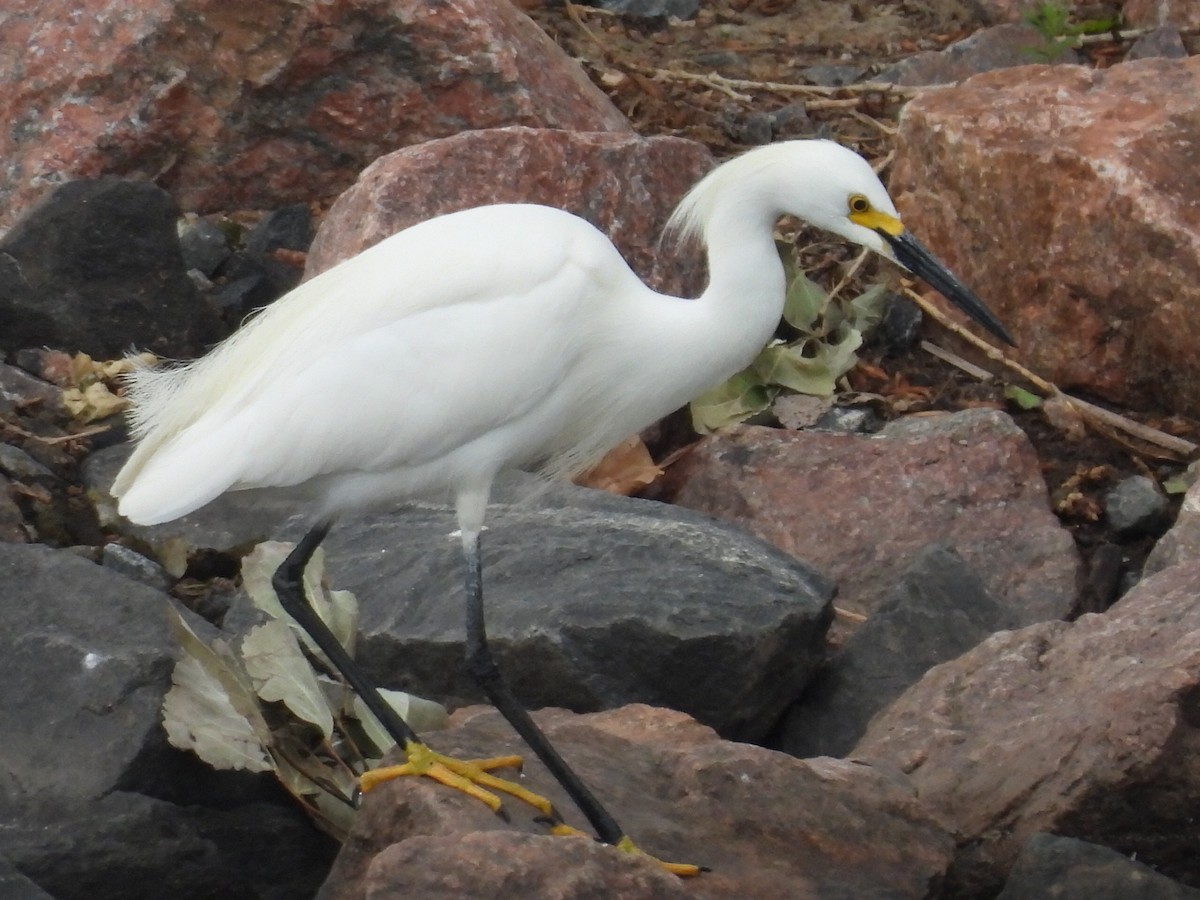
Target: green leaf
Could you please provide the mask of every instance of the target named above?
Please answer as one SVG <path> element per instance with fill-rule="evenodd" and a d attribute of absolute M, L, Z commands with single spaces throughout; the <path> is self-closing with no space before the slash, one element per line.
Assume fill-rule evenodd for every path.
<path fill-rule="evenodd" d="M 819 285 L 800 272 L 789 282 L 784 307 L 783 318 L 792 327 L 805 334 L 812 333 L 828 302 L 828 293 Z"/>
<path fill-rule="evenodd" d="M 883 282 L 871 286 L 863 292 L 849 301 L 846 319 L 851 328 L 861 333 L 868 332 L 882 321 L 886 309 L 888 297 L 890 293 L 889 286 Z"/>
<path fill-rule="evenodd" d="M 1015 385 L 1008 384 L 1003 387 L 1003 396 L 1022 410 L 1031 410 L 1040 408 L 1043 404 L 1043 399 L 1030 391 Z"/>
<path fill-rule="evenodd" d="M 255 684 L 258 695 L 266 702 L 281 702 L 299 718 L 318 727 L 325 738 L 329 739 L 333 733 L 333 716 L 325 695 L 308 660 L 304 655 L 290 627 L 284 621 L 276 619 L 252 628 L 243 640 L 240 648 L 246 670 Z"/>
<path fill-rule="evenodd" d="M 1185 494 L 1195 480 L 1194 476 L 1190 471 L 1186 471 L 1166 479 L 1162 483 L 1163 490 L 1170 495 Z"/>
<path fill-rule="evenodd" d="M 804 348 L 817 342 L 805 340 L 792 344 L 777 344 L 769 346 L 760 353 L 753 364 L 754 371 L 764 383 L 780 385 L 798 393 L 825 396 L 832 394 L 835 388 L 835 378 L 823 361 L 803 355 Z"/>
<path fill-rule="evenodd" d="M 772 396 L 760 379 L 751 371 L 742 371 L 724 383 L 693 400 L 690 406 L 693 427 L 699 434 L 706 434 L 725 426 L 738 423 L 769 408 Z"/>

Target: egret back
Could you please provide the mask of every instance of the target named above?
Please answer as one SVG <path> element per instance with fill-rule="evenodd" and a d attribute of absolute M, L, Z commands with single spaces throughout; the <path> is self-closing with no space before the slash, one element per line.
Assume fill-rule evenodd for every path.
<path fill-rule="evenodd" d="M 372 441 L 395 444 L 395 458 L 405 456 L 405 430 L 412 432 L 409 443 L 427 439 L 436 424 L 440 443 L 428 452 L 444 452 L 500 423 L 476 410 L 428 410 L 420 423 L 402 400 L 405 393 L 420 398 L 449 381 L 440 394 L 448 404 L 472 395 L 471 379 L 490 376 L 476 370 L 489 345 L 504 350 L 514 328 L 525 328 L 546 341 L 568 331 L 571 318 L 585 315 L 613 290 L 645 289 L 603 235 L 586 222 L 561 210 L 531 205 L 502 205 L 478 208 L 433 219 L 399 233 L 305 283 L 254 317 L 237 333 L 202 359 L 176 369 L 141 369 L 131 378 L 132 422 L 140 443 L 112 486 L 123 513 L 136 521 L 164 521 L 197 508 L 229 488 L 295 484 L 320 473 L 354 466 L 354 459 L 330 462 L 353 441 L 359 449 L 359 460 L 374 454 L 376 469 L 386 464 L 387 449 L 368 450 Z M 371 405 L 354 397 L 391 377 L 392 409 L 375 408 L 376 424 L 394 417 L 391 429 L 357 420 L 357 435 L 336 434 L 341 446 L 325 449 L 325 458 L 300 461 L 291 476 L 278 461 L 314 445 L 313 433 L 333 430 L 320 417 Z M 508 416 L 535 401 L 538 389 L 518 379 L 511 392 L 494 397 Z M 419 365 L 432 341 L 445 344 L 447 372 L 429 371 Z M 566 358 L 573 352 L 564 339 L 559 347 L 538 349 L 543 356 Z M 458 362 L 452 352 L 456 329 L 463 332 Z M 324 409 L 310 399 L 316 391 L 324 398 Z M 530 374 L 552 380 L 554 371 Z M 338 389 L 348 393 L 336 400 L 329 395 Z M 297 436 L 287 447 L 288 430 Z M 499 385 L 493 372 L 489 387 Z"/>

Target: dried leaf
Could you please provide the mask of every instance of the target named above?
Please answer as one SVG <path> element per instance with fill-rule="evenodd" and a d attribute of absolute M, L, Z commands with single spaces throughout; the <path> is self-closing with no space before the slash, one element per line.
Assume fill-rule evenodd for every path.
<path fill-rule="evenodd" d="M 304 586 L 307 599 L 341 644 L 353 655 L 357 628 L 357 603 L 352 593 L 345 591 L 330 591 L 324 585 L 324 551 L 318 547 L 305 571 Z M 254 605 L 273 617 L 291 621 L 281 606 L 272 584 L 272 577 L 292 548 L 291 544 L 280 542 L 262 542 L 242 559 L 243 586 Z M 303 630 L 296 626 L 297 632 L 310 650 L 320 656 L 320 651 Z"/>
<path fill-rule="evenodd" d="M 641 437 L 633 436 L 612 449 L 600 462 L 576 479 L 579 484 L 627 496 L 631 495 L 653 482 L 662 475 L 662 469 L 655 464 Z"/>
<path fill-rule="evenodd" d="M 318 727 L 325 738 L 329 739 L 333 733 L 333 718 L 324 693 L 309 662 L 305 657 L 291 629 L 284 621 L 276 619 L 250 630 L 243 641 L 240 650 L 246 670 L 253 681 L 258 694 L 265 702 L 281 702 L 299 718 Z"/>
<path fill-rule="evenodd" d="M 163 701 L 163 723 L 170 743 L 179 749 L 190 750 L 216 769 L 242 769 L 254 772 L 269 771 L 275 767 L 267 751 L 269 731 L 258 710 L 257 701 L 250 687 L 231 664 L 197 637 L 175 609 L 171 609 L 172 626 L 184 652 L 173 671 L 172 684 Z"/>
<path fill-rule="evenodd" d="M 83 423 L 88 423 L 111 416 L 124 410 L 128 405 L 128 401 L 112 392 L 103 381 L 95 381 L 83 388 L 67 388 L 62 393 L 62 403 L 67 412 L 76 420 Z"/>
<path fill-rule="evenodd" d="M 448 726 L 449 714 L 441 704 L 400 691 L 380 689 L 381 696 L 417 734 L 443 729 Z M 395 742 L 362 700 L 356 695 L 352 698 L 351 713 L 360 723 L 365 734 L 382 756 L 395 746 Z"/>

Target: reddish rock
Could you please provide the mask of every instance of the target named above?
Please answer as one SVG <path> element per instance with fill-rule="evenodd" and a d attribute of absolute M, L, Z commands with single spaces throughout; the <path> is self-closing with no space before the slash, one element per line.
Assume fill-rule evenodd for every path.
<path fill-rule="evenodd" d="M 1200 557 L 1200 480 L 1188 488 L 1174 523 L 1168 531 L 1157 541 L 1146 562 L 1143 574 L 1149 575 L 1183 562 Z"/>
<path fill-rule="evenodd" d="M 852 756 L 878 765 L 898 767 L 913 779 L 923 803 L 957 836 L 961 850 L 951 877 L 952 896 L 993 896 L 1025 842 L 1039 830 L 1088 840 L 1130 855 L 1190 884 L 1200 885 L 1200 838 L 1194 815 L 1200 800 L 1200 714 L 1200 563 L 1192 561 L 1165 571 L 1141 583 L 1105 614 L 1084 616 L 1074 623 L 1054 622 L 998 634 L 953 662 L 935 668 L 874 720 Z"/>
<path fill-rule="evenodd" d="M 509 801 L 509 824 L 475 801 L 424 779 L 404 779 L 384 785 L 367 797 L 353 832 L 319 896 L 325 900 L 416 896 L 426 900 L 493 897 L 770 898 L 846 900 L 875 896 L 924 898 L 949 862 L 953 841 L 931 823 L 903 780 L 862 765 L 827 759 L 803 761 L 747 744 L 726 742 L 681 713 L 630 705 L 610 712 L 578 716 L 562 710 L 543 710 L 533 716 L 643 849 L 670 859 L 707 865 L 713 870 L 687 882 L 666 875 L 649 862 L 581 838 L 550 838 L 529 809 Z M 436 748 L 478 757 L 526 750 L 495 711 L 477 707 L 455 713 L 455 727 L 430 737 Z M 523 784 L 551 797 L 572 825 L 587 827 L 541 765 L 527 755 Z"/>
<path fill-rule="evenodd" d="M 1083 388 L 1117 402 L 1200 414 L 1200 358 L 1194 351 L 1194 335 L 1200 332 L 1200 182 L 1179 176 L 1200 166 L 1200 56 L 1184 60 L 1147 59 L 1099 71 L 1074 67 L 1027 67 L 983 74 L 954 89 L 926 92 L 908 104 L 902 117 L 891 190 L 909 225 L 998 312 L 1021 344 L 1020 357 L 1064 388 Z"/>
<path fill-rule="evenodd" d="M 1200 6 L 1193 0 L 1125 0 L 1122 9 L 1124 21 L 1130 27 L 1155 27 L 1165 25 L 1172 25 L 1181 29 L 1200 29 Z"/>
<path fill-rule="evenodd" d="M 1051 512 L 1035 452 L 1024 434 L 1004 413 L 974 409 L 960 414 L 900 419 L 875 435 L 738 427 L 707 438 L 670 470 L 668 495 L 671 501 L 738 524 L 832 577 L 838 587 L 837 606 L 860 612 L 870 612 L 929 543 L 942 541 L 956 549 L 994 595 L 1023 624 L 1062 616 L 1072 608 L 1078 562 L 1072 539 Z"/>
<path fill-rule="evenodd" d="M 0 117 L 7 125 L 0 137 L 0 221 L 10 222 L 51 184 L 75 178 L 109 175 L 153 179 L 188 210 L 273 207 L 338 194 L 370 160 L 401 146 L 468 129 L 518 124 L 586 130 L 629 131 L 626 120 L 575 64 L 526 16 L 511 4 L 489 0 L 331 0 L 317 4 L 282 0 L 233 4 L 219 0 L 159 0 L 115 5 L 107 0 L 11 0 L 0 14 Z"/>
<path fill-rule="evenodd" d="M 374 162 L 330 210 L 310 250 L 307 271 L 311 276 L 402 229 L 434 216 L 489 203 L 518 202 L 538 203 L 564 208 L 584 217 L 610 235 L 636 271 L 660 289 L 692 295 L 702 289 L 703 266 L 697 252 L 670 246 L 664 252 L 658 243 L 662 228 L 678 199 L 714 164 L 710 152 L 699 143 L 672 137 L 643 138 L 629 134 L 567 132 L 517 127 L 469 132 L 397 151 Z M 463 247 L 463 264 L 470 266 L 471 247 Z"/>

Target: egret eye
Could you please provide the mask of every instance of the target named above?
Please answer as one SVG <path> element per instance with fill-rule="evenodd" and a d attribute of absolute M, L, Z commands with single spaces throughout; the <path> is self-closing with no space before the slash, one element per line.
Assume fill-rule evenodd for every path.
<path fill-rule="evenodd" d="M 860 194 L 855 194 L 850 196 L 849 201 L 849 208 L 851 213 L 861 214 L 868 212 L 871 208 L 870 203 L 866 197 Z"/>

